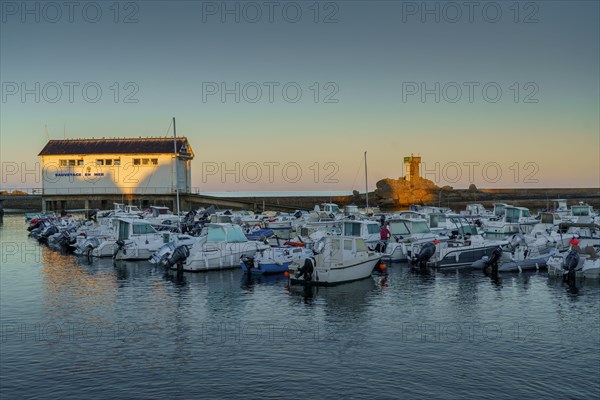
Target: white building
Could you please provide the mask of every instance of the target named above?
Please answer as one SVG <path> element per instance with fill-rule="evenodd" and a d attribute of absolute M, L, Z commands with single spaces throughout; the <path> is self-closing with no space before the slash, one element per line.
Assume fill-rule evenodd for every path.
<path fill-rule="evenodd" d="M 132 195 L 155 194 L 175 194 L 177 178 L 180 193 L 191 193 L 191 162 L 194 155 L 186 137 L 177 137 L 177 157 L 175 157 L 174 138 L 165 138 L 138 138 L 50 140 L 39 154 L 42 166 L 43 190 L 44 195 L 70 195 L 127 194 Z"/>

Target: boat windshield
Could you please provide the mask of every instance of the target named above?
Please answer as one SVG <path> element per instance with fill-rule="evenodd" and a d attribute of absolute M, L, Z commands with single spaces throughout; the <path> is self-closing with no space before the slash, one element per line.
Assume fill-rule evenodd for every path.
<path fill-rule="evenodd" d="M 229 229 L 227 229 L 227 242 L 232 243 L 244 243 L 248 241 L 242 230 L 239 226 L 233 226 Z"/>
<path fill-rule="evenodd" d="M 430 233 L 430 230 L 425 221 L 413 221 L 412 224 L 412 232 L 413 234 L 424 233 Z"/>
<path fill-rule="evenodd" d="M 553 224 L 554 222 L 553 214 L 545 213 L 540 215 L 540 222 L 544 224 Z"/>
<path fill-rule="evenodd" d="M 156 233 L 156 230 L 149 224 L 133 224 L 133 233 L 136 234 L 147 234 Z"/>
<path fill-rule="evenodd" d="M 446 222 L 446 218 L 445 215 L 441 214 L 430 214 L 430 227 L 432 228 L 436 228 L 440 226 Z"/>
<path fill-rule="evenodd" d="M 528 218 L 531 217 L 530 211 L 528 209 L 524 209 L 523 211 L 522 209 L 522 217 Z"/>
<path fill-rule="evenodd" d="M 587 206 L 572 206 L 571 208 L 573 217 L 574 216 L 588 216 L 589 214 L 589 207 Z"/>
<path fill-rule="evenodd" d="M 478 234 L 477 230 L 474 226 L 470 225 L 462 225 L 464 226 L 460 226 L 458 230 L 460 235 L 465 235 L 467 234 L 472 235 L 476 235 Z"/>
<path fill-rule="evenodd" d="M 391 221 L 389 225 L 391 235 L 406 235 L 410 234 L 410 233 L 407 227 L 404 222 L 400 221 L 396 221 L 396 222 Z"/>
<path fill-rule="evenodd" d="M 340 213 L 340 210 L 338 206 L 336 205 L 331 205 L 330 204 L 329 209 L 330 207 L 329 212 L 336 213 Z"/>

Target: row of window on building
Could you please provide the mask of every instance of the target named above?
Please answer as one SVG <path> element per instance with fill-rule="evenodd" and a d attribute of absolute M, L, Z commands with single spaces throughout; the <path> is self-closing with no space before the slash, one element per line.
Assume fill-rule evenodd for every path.
<path fill-rule="evenodd" d="M 133 165 L 150 165 L 154 166 L 158 165 L 158 158 L 133 158 L 132 161 Z M 80 166 L 85 166 L 84 160 L 80 159 L 77 160 L 73 159 L 63 159 L 59 161 L 61 167 Z M 110 166 L 114 165 L 117 166 L 121 165 L 121 159 L 96 159 L 96 165 L 101 166 Z"/>

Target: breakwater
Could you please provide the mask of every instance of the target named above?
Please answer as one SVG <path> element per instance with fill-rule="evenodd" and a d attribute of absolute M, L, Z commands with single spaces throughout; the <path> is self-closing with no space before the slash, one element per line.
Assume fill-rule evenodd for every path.
<path fill-rule="evenodd" d="M 551 206 L 551 200 L 559 198 L 567 199 L 570 205 L 581 201 L 589 204 L 596 208 L 600 208 L 600 188 L 539 188 L 533 189 L 511 188 L 509 189 L 458 189 L 429 191 L 426 198 L 416 200 L 410 193 L 401 193 L 394 198 L 382 197 L 378 191 L 369 194 L 369 206 L 378 206 L 385 211 L 392 211 L 407 208 L 410 204 L 437 205 L 459 210 L 469 203 L 480 203 L 487 207 L 491 207 L 493 203 L 502 202 L 528 207 L 533 211 Z M 182 195 L 182 209 L 186 210 L 193 207 L 215 205 L 219 208 L 245 209 L 257 211 L 270 210 L 302 209 L 307 210 L 313 209 L 314 205 L 326 202 L 332 202 L 342 206 L 353 204 L 364 207 L 366 203 L 366 194 L 356 194 L 347 196 L 251 196 L 222 198 L 198 195 Z M 56 210 L 85 208 L 85 198 L 64 196 L 57 200 L 47 196 L 37 195 L 1 195 L 0 199 L 6 212 L 41 211 L 43 201 L 54 201 L 53 206 Z M 174 196 L 147 196 L 141 195 L 132 197 L 110 196 L 97 196 L 88 203 L 89 208 L 112 208 L 112 202 L 125 202 L 145 207 L 151 205 L 166 205 L 174 208 Z"/>

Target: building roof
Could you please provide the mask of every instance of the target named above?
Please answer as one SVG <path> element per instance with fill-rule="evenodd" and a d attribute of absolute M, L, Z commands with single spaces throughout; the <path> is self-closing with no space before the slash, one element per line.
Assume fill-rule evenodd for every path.
<path fill-rule="evenodd" d="M 37 156 L 56 155 L 77 155 L 100 154 L 173 154 L 174 150 L 173 138 L 163 137 L 158 138 L 154 137 L 138 138 L 81 139 L 50 140 Z M 186 137 L 177 137 L 177 153 L 189 153 L 190 157 L 194 156 Z"/>

